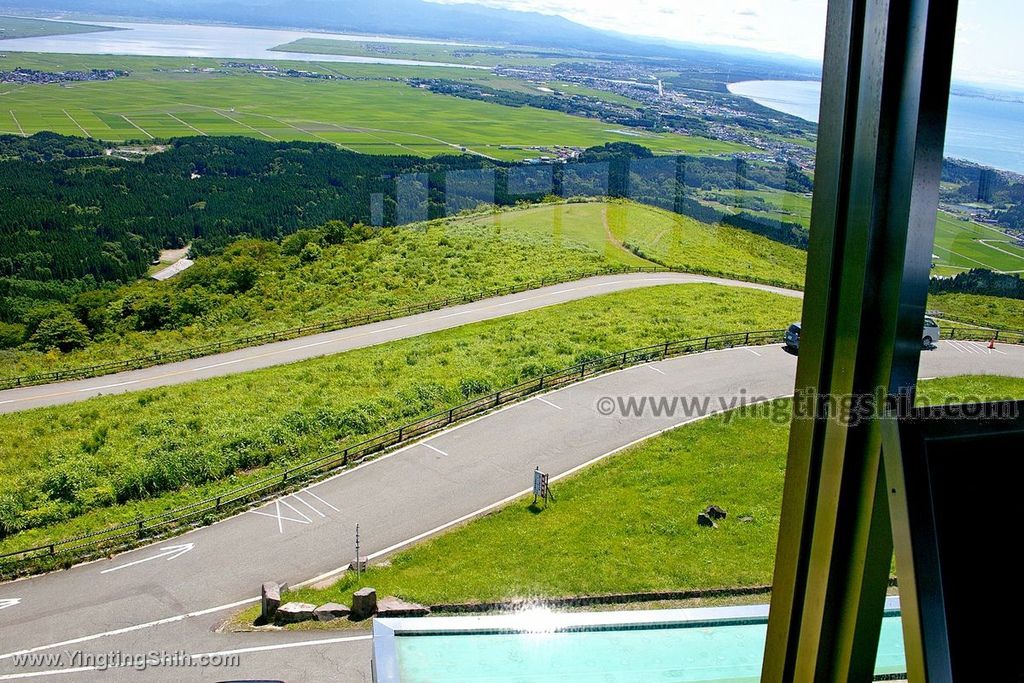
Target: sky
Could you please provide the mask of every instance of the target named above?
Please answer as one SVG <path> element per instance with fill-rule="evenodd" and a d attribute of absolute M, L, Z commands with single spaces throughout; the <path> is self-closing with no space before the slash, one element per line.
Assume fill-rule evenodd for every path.
<path fill-rule="evenodd" d="M 693 43 L 741 47 L 802 57 L 820 62 L 822 57 L 827 0 L 432 0 L 447 3 L 469 3 L 509 9 L 555 14 L 591 27 L 642 36 L 649 36 Z M 1024 88 L 1024 62 L 1016 53 L 1024 28 L 1024 2 L 1020 0 L 960 0 L 954 79 L 959 81 Z"/>

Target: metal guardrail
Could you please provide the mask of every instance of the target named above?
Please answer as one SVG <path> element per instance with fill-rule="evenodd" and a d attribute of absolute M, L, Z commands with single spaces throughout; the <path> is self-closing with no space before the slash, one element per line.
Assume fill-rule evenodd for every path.
<path fill-rule="evenodd" d="M 763 330 L 717 335 L 673 341 L 626 351 L 584 362 L 531 379 L 423 418 L 345 448 L 287 468 L 280 472 L 212 497 L 156 515 L 105 529 L 20 550 L 0 554 L 0 578 L 6 578 L 30 571 L 33 561 L 45 566 L 87 559 L 136 546 L 143 540 L 155 538 L 224 516 L 229 512 L 255 505 L 269 496 L 314 480 L 335 470 L 360 463 L 381 452 L 408 443 L 470 417 L 482 414 L 532 395 L 561 388 L 600 374 L 643 363 L 712 350 L 781 342 L 784 330 Z"/>

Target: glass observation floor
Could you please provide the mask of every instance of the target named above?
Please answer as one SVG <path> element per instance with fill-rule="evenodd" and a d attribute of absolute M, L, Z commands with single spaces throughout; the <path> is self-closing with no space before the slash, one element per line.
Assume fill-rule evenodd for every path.
<path fill-rule="evenodd" d="M 533 682 L 540 680 L 578 681 L 711 682 L 758 682 L 767 628 L 767 605 L 737 607 L 639 611 L 558 613 L 538 608 L 501 616 L 381 619 L 374 622 L 374 678 L 377 683 L 411 683 L 472 681 Z M 886 606 L 876 666 L 876 677 L 889 678 L 905 672 L 902 632 L 897 600 L 891 597 Z"/>

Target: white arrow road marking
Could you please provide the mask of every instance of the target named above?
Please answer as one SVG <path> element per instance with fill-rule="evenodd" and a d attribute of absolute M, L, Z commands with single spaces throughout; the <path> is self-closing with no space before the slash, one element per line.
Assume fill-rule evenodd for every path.
<path fill-rule="evenodd" d="M 18 605 L 22 600 L 19 598 L 11 598 L 7 599 L 0 599 L 0 610 Z"/>
<path fill-rule="evenodd" d="M 169 560 L 175 559 L 194 549 L 195 545 L 193 542 L 184 544 L 162 548 L 159 554 L 115 567 L 101 571 L 100 574 L 105 574 L 161 558 L 165 558 Z"/>

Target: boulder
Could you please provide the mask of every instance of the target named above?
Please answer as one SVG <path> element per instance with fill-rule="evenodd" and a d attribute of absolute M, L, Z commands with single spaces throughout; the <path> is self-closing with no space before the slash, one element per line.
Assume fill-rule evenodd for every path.
<path fill-rule="evenodd" d="M 702 512 L 697 515 L 697 522 L 698 526 L 713 528 L 717 528 L 717 524 L 715 522 L 707 513 Z"/>
<path fill-rule="evenodd" d="M 377 617 L 389 617 L 394 618 L 427 616 L 430 612 L 429 608 L 419 604 L 408 602 L 396 597 L 385 597 L 378 602 L 377 609 Z"/>
<path fill-rule="evenodd" d="M 316 606 L 308 603 L 292 602 L 281 605 L 277 610 L 275 616 L 275 621 L 279 624 L 297 623 L 314 619 L 314 613 Z"/>
<path fill-rule="evenodd" d="M 367 587 L 357 590 L 353 594 L 351 613 L 352 618 L 356 620 L 363 620 L 373 615 L 377 610 L 377 595 L 375 589 Z"/>
<path fill-rule="evenodd" d="M 338 603 L 327 603 L 318 607 L 314 611 L 314 616 L 316 620 L 323 622 L 348 617 L 351 611 L 349 607 Z"/>
<path fill-rule="evenodd" d="M 706 515 L 715 520 L 725 519 L 728 513 L 722 508 L 716 505 L 709 505 L 704 511 Z"/>
<path fill-rule="evenodd" d="M 264 582 L 261 588 L 261 617 L 264 622 L 268 622 L 272 620 L 281 603 L 280 586 L 274 582 Z"/>

